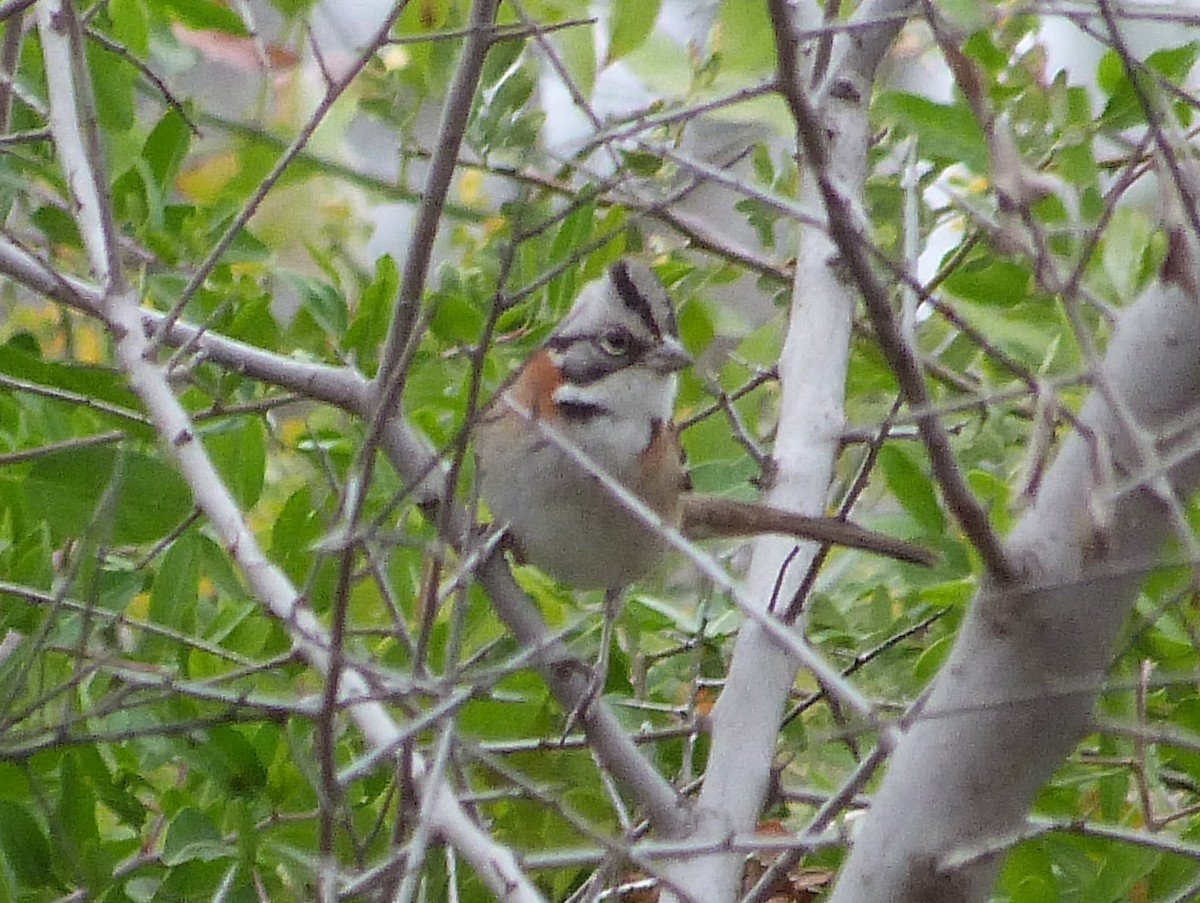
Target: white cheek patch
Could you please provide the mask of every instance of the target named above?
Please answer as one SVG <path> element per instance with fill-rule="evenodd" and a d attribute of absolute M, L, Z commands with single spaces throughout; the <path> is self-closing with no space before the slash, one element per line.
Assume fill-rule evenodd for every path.
<path fill-rule="evenodd" d="M 594 406 L 617 417 L 665 421 L 671 419 L 678 380 L 675 374 L 663 375 L 638 367 L 628 367 L 587 385 L 563 384 L 553 392 L 555 402 Z"/>
<path fill-rule="evenodd" d="M 671 421 L 674 415 L 674 405 L 678 390 L 678 375 L 673 373 L 663 377 L 658 377 L 665 382 L 665 390 L 662 396 L 662 402 L 663 406 L 661 410 L 659 419 L 665 423 Z"/>
<path fill-rule="evenodd" d="M 567 383 L 562 385 L 553 392 L 551 397 L 555 404 L 576 406 L 592 410 L 588 411 L 596 416 L 610 416 L 614 413 L 608 393 L 597 391 L 591 386 L 579 386 Z"/>

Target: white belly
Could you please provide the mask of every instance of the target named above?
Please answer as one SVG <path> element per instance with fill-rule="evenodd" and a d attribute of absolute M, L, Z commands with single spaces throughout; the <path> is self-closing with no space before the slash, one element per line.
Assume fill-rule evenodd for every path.
<path fill-rule="evenodd" d="M 534 454 L 536 467 L 521 470 L 540 474 L 539 480 L 517 479 L 512 453 L 497 455 L 488 467 L 481 469 L 480 488 L 497 522 L 507 524 L 526 560 L 579 589 L 622 587 L 645 575 L 663 557 L 668 543 L 614 498 L 597 478 L 583 471 L 574 461 L 549 444 L 540 443 Z"/>

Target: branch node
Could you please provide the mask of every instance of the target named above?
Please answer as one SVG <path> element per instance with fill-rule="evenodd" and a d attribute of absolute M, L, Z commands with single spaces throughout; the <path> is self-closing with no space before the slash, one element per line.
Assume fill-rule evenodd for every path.
<path fill-rule="evenodd" d="M 859 104 L 863 103 L 863 93 L 850 77 L 842 77 L 834 80 L 829 89 L 829 96 L 834 99 Z"/>

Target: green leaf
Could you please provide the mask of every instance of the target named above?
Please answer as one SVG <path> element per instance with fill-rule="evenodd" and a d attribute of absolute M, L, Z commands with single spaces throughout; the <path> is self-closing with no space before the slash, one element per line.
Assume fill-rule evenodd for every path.
<path fill-rule="evenodd" d="M 317 512 L 313 510 L 313 501 L 308 487 L 302 487 L 289 498 L 276 518 L 272 530 L 271 550 L 274 558 L 294 581 L 304 580 L 312 558 L 311 546 L 324 534 L 324 525 Z"/>
<path fill-rule="evenodd" d="M 117 453 L 113 448 L 76 448 L 42 456 L 34 463 L 24 482 L 28 505 L 43 515 L 57 541 L 83 535 L 113 474 Z M 175 471 L 160 461 L 137 452 L 125 451 L 124 471 L 117 497 L 113 541 L 118 544 L 146 542 L 161 537 L 179 523 L 192 509 L 190 490 Z"/>
<path fill-rule="evenodd" d="M 754 198 L 747 198 L 735 203 L 735 210 L 744 215 L 748 223 L 754 230 L 760 243 L 766 248 L 775 248 L 775 226 L 781 217 L 778 211 L 770 205 Z"/>
<path fill-rule="evenodd" d="M 948 606 L 963 607 L 969 603 L 978 587 L 974 577 L 969 577 L 934 584 L 921 588 L 921 602 L 934 607 L 944 607 Z"/>
<path fill-rule="evenodd" d="M 948 274 L 943 284 L 947 291 L 961 298 L 998 306 L 1007 307 L 1028 299 L 1033 287 L 1033 274 L 1028 266 L 1016 261 L 982 255 L 957 267 Z"/>
<path fill-rule="evenodd" d="M 944 636 L 933 642 L 922 651 L 913 667 L 913 677 L 920 682 L 923 683 L 933 678 L 953 647 L 954 638 L 950 636 Z"/>
<path fill-rule="evenodd" d="M 576 206 L 564 219 L 551 244 L 547 260 L 553 264 L 570 262 L 579 247 L 586 245 L 590 240 L 596 227 L 597 203 L 591 196 L 595 186 L 588 186 L 576 199 Z M 547 288 L 547 297 L 551 310 L 557 312 L 566 311 L 573 302 L 580 285 L 580 272 L 577 266 L 567 266 L 552 279 Z"/>
<path fill-rule="evenodd" d="M 620 696 L 629 697 L 634 694 L 634 687 L 630 680 L 631 665 L 629 657 L 621 645 L 616 630 L 611 639 L 609 651 L 608 667 L 604 675 L 604 685 L 602 693 L 606 695 L 613 694 Z"/>
<path fill-rule="evenodd" d="M 1082 899 L 1093 900 L 1099 903 L 1117 903 L 1131 899 L 1134 886 L 1154 868 L 1162 854 L 1152 849 L 1145 849 L 1123 844 L 1111 844 L 1106 846 L 1092 885 L 1084 890 Z"/>
<path fill-rule="evenodd" d="M 594 30 L 589 23 L 562 29 L 555 35 L 555 41 L 566 69 L 572 80 L 584 97 L 592 97 L 597 73 L 597 63 Z"/>
<path fill-rule="evenodd" d="M 252 798 L 266 787 L 267 772 L 259 757 L 256 749 L 238 728 L 227 726 L 215 726 L 204 731 L 203 742 L 190 746 L 185 755 L 193 769 L 216 787 L 222 798 Z"/>
<path fill-rule="evenodd" d="M 136 411 L 140 409 L 138 398 L 128 387 L 123 375 L 117 371 L 98 366 L 45 360 L 38 353 L 32 353 L 15 339 L 0 347 L 0 373 L 25 381 L 37 383 L 45 387 L 61 389 L 93 399 Z M 127 419 L 121 418 L 120 422 L 125 426 L 131 425 Z"/>
<path fill-rule="evenodd" d="M 143 147 L 142 154 L 161 191 L 165 192 L 172 188 L 172 184 L 190 147 L 192 133 L 183 117 L 173 108 L 168 108 L 147 137 Z"/>
<path fill-rule="evenodd" d="M 371 282 L 364 288 L 354 308 L 343 346 L 346 351 L 353 353 L 358 367 L 371 374 L 377 365 L 378 352 L 386 337 L 389 324 L 389 316 L 399 288 L 400 274 L 395 259 L 386 253 L 377 260 L 374 275 Z"/>
<path fill-rule="evenodd" d="M 1145 61 L 1148 68 L 1156 72 L 1169 81 L 1178 81 L 1184 78 L 1191 72 L 1200 56 L 1200 41 L 1192 41 L 1175 47 L 1161 49 L 1150 54 Z"/>
<path fill-rule="evenodd" d="M 975 0 L 938 0 L 936 8 L 940 14 L 944 15 L 957 33 L 962 34 L 970 34 L 984 30 L 990 26 L 994 12 L 987 4 L 982 4 Z"/>
<path fill-rule="evenodd" d="M 136 70 L 124 60 L 98 44 L 89 41 L 86 47 L 88 61 L 92 76 L 92 86 L 96 96 L 96 110 L 100 125 L 107 130 L 123 132 L 133 127 L 135 120 L 135 106 L 134 89 Z"/>
<path fill-rule="evenodd" d="M 74 753 L 68 752 L 62 757 L 60 770 L 61 792 L 58 802 L 56 832 L 61 831 L 61 837 L 55 838 L 63 841 L 67 852 L 76 867 L 82 867 L 93 879 L 102 881 L 106 879 L 99 849 L 100 836 L 96 810 L 96 800 L 94 789 L 79 771 Z"/>
<path fill-rule="evenodd" d="M 214 618 L 205 624 L 206 639 L 236 653 L 251 657 L 263 654 L 268 642 L 272 637 L 275 626 L 270 620 L 261 616 L 262 612 L 255 602 L 245 602 L 238 605 L 223 604 Z M 225 674 L 228 668 L 228 660 L 200 649 L 191 649 L 186 660 L 186 672 L 197 680 Z"/>
<path fill-rule="evenodd" d="M 338 338 L 344 335 L 348 321 L 348 310 L 344 296 L 333 286 L 326 282 L 292 273 L 288 277 L 300 294 L 301 305 L 326 335 L 332 338 Z"/>
<path fill-rule="evenodd" d="M 1143 272 L 1143 260 L 1149 248 L 1153 228 L 1144 212 L 1129 206 L 1121 206 L 1114 211 L 1108 227 L 1105 231 L 1102 249 L 1102 260 L 1105 273 L 1112 283 L 1119 300 L 1131 300 L 1140 287 Z"/>
<path fill-rule="evenodd" d="M 205 447 L 219 473 L 240 507 L 246 509 L 256 504 L 262 492 L 266 467 L 266 434 L 261 421 L 256 418 L 242 418 L 219 424 L 214 428 L 206 428 L 203 434 Z"/>
<path fill-rule="evenodd" d="M 1145 123 L 1145 109 L 1131 82 L 1127 83 L 1112 94 L 1099 117 L 1098 123 L 1103 129 L 1118 130 Z M 1137 76 L 1142 83 L 1143 88 L 1153 96 L 1151 86 L 1142 73 Z"/>
<path fill-rule="evenodd" d="M 81 247 L 81 240 L 77 225 L 75 221 L 66 210 L 54 205 L 43 205 L 34 209 L 30 216 L 31 221 L 43 234 L 49 243 L 63 245 L 75 248 Z"/>
<path fill-rule="evenodd" d="M 133 165 L 114 180 L 111 191 L 114 215 L 128 223 L 129 227 L 140 234 L 151 234 L 151 224 L 161 232 L 162 192 L 146 182 L 145 175 L 147 168 L 144 161 L 135 161 Z"/>
<path fill-rule="evenodd" d="M 766 185 L 773 185 L 776 177 L 775 168 L 770 149 L 765 142 L 759 142 L 754 145 L 751 157 L 752 166 L 758 181 Z"/>
<path fill-rule="evenodd" d="M 1127 71 L 1120 55 L 1110 49 L 1103 55 L 1097 67 L 1097 84 L 1109 94 L 1109 99 L 1099 119 L 1099 124 L 1106 129 L 1121 129 L 1145 122 L 1146 113 L 1140 93 L 1149 97 L 1153 104 L 1159 93 L 1159 86 L 1150 73 L 1156 73 L 1168 81 L 1178 82 L 1191 70 L 1200 54 L 1200 42 L 1190 42 L 1183 45 L 1158 51 L 1146 58 L 1144 69 L 1140 67 L 1131 72 Z"/>
<path fill-rule="evenodd" d="M 240 17 L 230 8 L 213 0 L 148 0 L 148 6 L 164 19 L 171 22 L 177 22 L 192 28 L 214 30 L 237 36 L 245 36 L 249 34 Z"/>
<path fill-rule="evenodd" d="M 534 76 L 527 66 L 515 65 L 506 71 L 489 94 L 484 95 L 474 112 L 468 131 L 468 140 L 483 153 L 491 153 L 502 149 L 525 148 L 531 145 L 540 126 L 541 111 L 529 110 L 527 106 L 537 86 Z"/>
<path fill-rule="evenodd" d="M 989 471 L 977 468 L 973 468 L 968 471 L 967 478 L 968 486 L 979 502 L 987 508 L 994 526 L 1003 533 L 1007 533 L 1011 526 L 1010 500 L 1013 490 L 1010 484 Z"/>
<path fill-rule="evenodd" d="M 746 2 L 742 0 L 725 0 L 721 7 L 719 24 L 720 30 L 720 64 L 723 71 L 732 71 L 743 76 L 760 76 L 774 72 L 776 65 L 775 53 L 774 26 L 765 3 Z"/>
<path fill-rule="evenodd" d="M 0 800 L 15 802 L 24 800 L 29 796 L 31 789 L 27 774 L 24 768 L 13 761 L 7 760 L 0 760 Z M 0 818 L 0 827 L 4 819 Z"/>
<path fill-rule="evenodd" d="M 483 330 L 485 317 L 484 310 L 467 295 L 469 288 L 464 285 L 457 291 L 439 293 L 433 316 L 430 323 L 430 330 L 440 341 L 453 346 L 460 346 L 477 340 Z"/>
<path fill-rule="evenodd" d="M 607 56 L 606 64 L 610 64 L 639 48 L 645 41 L 651 32 L 660 10 L 661 0 L 613 0 L 612 14 L 610 24 L 610 39 Z"/>
<path fill-rule="evenodd" d="M 31 513 L 32 523 L 18 523 L 11 551 L 7 558 L 6 579 L 37 586 L 47 585 L 53 576 L 50 564 L 54 545 L 51 531 L 46 522 L 40 506 L 21 505 Z M 6 624 L 26 631 L 36 615 L 24 605 L 10 605 L 0 607 L 7 610 Z M 20 618 L 24 610 L 32 621 L 23 625 L 11 620 Z M 25 492 L 27 480 L 20 480 L 16 491 Z"/>
<path fill-rule="evenodd" d="M 150 592 L 149 614 L 153 622 L 167 626 L 181 628 L 194 622 L 200 574 L 201 548 L 194 530 L 188 530 L 175 540 L 164 555 Z"/>
<path fill-rule="evenodd" d="M 716 336 L 717 330 L 711 311 L 707 305 L 702 303 L 689 303 L 679 308 L 678 315 L 680 337 L 685 347 L 691 351 L 699 353 L 708 348 Z"/>
<path fill-rule="evenodd" d="M 493 88 L 508 76 L 512 68 L 520 58 L 525 48 L 524 41 L 510 39 L 497 41 L 492 45 L 480 74 L 481 84 L 489 88 Z"/>
<path fill-rule="evenodd" d="M 193 808 L 184 808 L 172 820 L 167 832 L 163 847 L 162 860 L 167 866 L 174 866 L 194 860 L 205 861 L 235 856 L 237 850 L 225 842 L 215 827 L 200 810 Z"/>
<path fill-rule="evenodd" d="M 939 504 L 930 478 L 908 453 L 902 450 L 894 442 L 885 445 L 880 451 L 878 461 L 889 489 L 926 532 L 933 535 L 942 534 L 946 525 L 945 516 Z"/>
<path fill-rule="evenodd" d="M 942 104 L 918 95 L 898 92 L 885 92 L 876 99 L 873 109 L 877 114 L 892 122 L 905 133 L 915 135 L 921 154 L 946 165 L 958 162 L 967 166 L 976 173 L 985 174 L 989 171 L 989 158 L 985 136 L 970 109 L 964 104 Z"/>
<path fill-rule="evenodd" d="M 1107 50 L 1101 57 L 1097 64 L 1096 77 L 1097 86 L 1102 90 L 1111 95 L 1121 88 L 1126 78 L 1125 67 L 1120 55 L 1115 50 Z"/>
<path fill-rule="evenodd" d="M 1041 843 L 1033 841 L 1020 844 L 1010 851 L 1006 858 L 1000 880 L 1000 886 L 1007 892 L 1010 903 L 1056 903 L 1059 899 L 1053 861 Z"/>
<path fill-rule="evenodd" d="M 8 801 L 0 801 L 0 853 L 6 861 L 7 869 L 13 873 L 20 884 L 29 887 L 48 887 L 52 885 L 50 848 L 46 837 L 36 821 L 25 808 Z"/>
<path fill-rule="evenodd" d="M 229 337 L 263 348 L 272 349 L 276 347 L 280 332 L 278 322 L 270 311 L 270 300 L 266 296 L 250 299 L 238 305 L 235 313 L 226 330 Z"/>
<path fill-rule="evenodd" d="M 79 747 L 76 751 L 76 762 L 81 774 L 86 775 L 98 801 L 109 809 L 126 824 L 136 829 L 141 827 L 145 820 L 148 810 L 123 776 L 115 780 L 112 772 L 100 753 L 98 745 Z"/>
<path fill-rule="evenodd" d="M 141 0 L 111 0 L 108 5 L 108 17 L 114 38 L 133 54 L 140 56 L 149 52 L 149 20 L 145 6 Z"/>
<path fill-rule="evenodd" d="M 269 259 L 273 252 L 271 248 L 257 237 L 247 228 L 243 228 L 238 233 L 222 258 L 222 263 L 227 264 L 235 262 L 247 262 L 260 263 Z"/>
<path fill-rule="evenodd" d="M 697 629 L 697 620 L 694 612 L 684 610 L 655 597 L 640 594 L 630 597 L 622 616 L 641 633 L 657 633 L 672 629 L 690 633 Z"/>

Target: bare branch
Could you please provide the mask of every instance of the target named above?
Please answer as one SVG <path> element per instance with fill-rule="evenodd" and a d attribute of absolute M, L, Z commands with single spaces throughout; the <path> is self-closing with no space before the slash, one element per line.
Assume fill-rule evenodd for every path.
<path fill-rule="evenodd" d="M 896 903 L 923 900 L 950 892 L 963 902 L 985 899 L 998 865 L 1000 848 L 978 857 L 958 853 L 1018 832 L 1034 794 L 1084 729 L 1109 659 L 1109 650 L 1151 559 L 1170 526 L 1159 497 L 1143 483 L 1106 499 L 1113 517 L 1101 524 L 1087 514 L 1092 494 L 1112 492 L 1091 467 L 1088 441 L 1075 432 L 1046 474 L 1036 500 L 1010 536 L 1011 561 L 1020 562 L 1025 582 L 1021 588 L 991 584 L 982 589 L 916 723 L 904 735 L 831 901 L 847 903 L 887 887 Z M 1104 358 L 1104 377 L 1142 428 L 1154 428 L 1193 410 L 1200 393 L 1200 326 L 1194 315 L 1195 301 L 1176 287 L 1157 285 L 1124 314 Z M 1138 470 L 1140 447 L 1101 392 L 1096 391 L 1080 416 L 1089 430 L 1112 447 L 1122 470 Z M 1178 491 L 1190 491 L 1200 480 L 1195 449 L 1166 474 Z M 982 754 L 962 756 L 963 743 Z"/>
<path fill-rule="evenodd" d="M 844 391 L 855 300 L 848 290 L 832 247 L 822 229 L 803 230 L 793 285 L 791 318 L 778 370 L 781 384 L 780 429 L 774 452 L 777 474 L 766 500 L 779 507 L 810 513 L 823 512 L 844 423 Z M 769 783 L 780 719 L 801 661 L 774 644 L 762 622 L 753 619 L 742 625 L 728 678 L 714 713 L 713 746 L 699 804 L 700 836 L 713 836 L 723 830 L 749 830 L 758 817 Z M 826 109 L 819 128 L 834 135 L 840 196 L 847 207 L 860 197 L 865 178 L 867 139 L 865 85 L 856 96 L 834 97 L 838 110 Z M 748 584 L 752 603 L 774 621 L 767 608 L 778 593 L 789 599 L 817 549 L 811 543 L 798 547 L 780 537 L 762 537 L 755 542 Z M 693 859 L 670 873 L 696 901 L 723 901 L 735 897 L 742 865 L 736 857 L 718 855 Z M 829 80 L 836 84 L 853 72 L 872 72 L 902 22 L 898 19 L 879 24 L 871 17 L 872 27 L 855 35 L 840 55 L 835 49 Z M 777 88 L 787 97 L 798 90 L 802 75 L 792 30 L 790 5 L 780 0 L 769 5 L 778 43 Z M 854 15 L 879 16 L 881 4 L 865 4 Z M 832 178 L 818 160 L 808 162 L 826 181 Z M 818 208 L 810 203 L 801 222 L 811 221 Z"/>
<path fill-rule="evenodd" d="M 818 114 L 786 66 L 797 62 L 796 40 L 784 34 L 779 41 L 781 90 L 796 121 L 799 139 L 823 200 L 830 233 L 865 302 L 882 349 L 902 385 L 908 404 L 919 409 L 929 408 L 930 398 L 917 358 L 905 340 L 883 284 L 874 276 L 865 248 L 868 243 L 864 230 L 852 214 L 854 204 L 828 175 L 829 154 Z M 957 465 L 947 436 L 934 415 L 923 415 L 917 421 L 930 455 L 934 474 L 945 495 L 947 504 L 983 559 L 991 577 L 1004 583 L 1016 577 L 983 507 L 975 499 Z M 833 97 L 848 91 L 847 99 L 861 99 L 861 87 L 831 76 Z M 787 16 L 784 0 L 772 0 L 778 16 Z"/>

